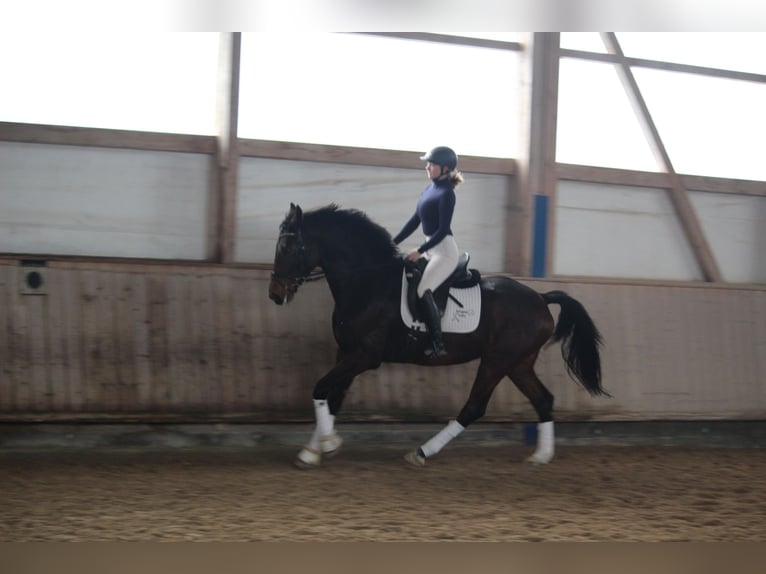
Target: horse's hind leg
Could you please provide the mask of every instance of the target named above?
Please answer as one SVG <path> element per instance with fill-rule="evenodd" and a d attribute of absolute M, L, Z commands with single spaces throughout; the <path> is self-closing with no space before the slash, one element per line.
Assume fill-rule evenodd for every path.
<path fill-rule="evenodd" d="M 551 461 L 555 453 L 553 418 L 552 414 L 553 410 L 554 397 L 543 384 L 534 372 L 534 365 L 537 353 L 521 362 L 512 369 L 508 376 L 530 402 L 538 415 L 538 430 L 536 451 L 526 460 L 530 464 L 545 464 Z"/>
<path fill-rule="evenodd" d="M 448 443 L 459 435 L 466 427 L 480 418 L 485 414 L 488 403 L 496 386 L 505 375 L 504 370 L 497 363 L 483 359 L 480 364 L 471 392 L 467 401 L 456 420 L 450 421 L 442 430 L 416 450 L 405 455 L 405 460 L 416 466 L 424 466 L 426 459 L 438 453 Z"/>

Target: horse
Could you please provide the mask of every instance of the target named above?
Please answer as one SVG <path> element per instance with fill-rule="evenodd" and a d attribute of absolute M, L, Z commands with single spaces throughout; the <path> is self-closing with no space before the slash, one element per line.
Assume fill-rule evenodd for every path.
<path fill-rule="evenodd" d="M 303 469 L 318 468 L 323 459 L 336 455 L 343 442 L 333 427 L 347 392 L 356 376 L 383 363 L 411 363 L 425 366 L 450 365 L 481 359 L 469 396 L 456 418 L 420 447 L 404 456 L 408 463 L 421 467 L 461 432 L 484 415 L 494 389 L 507 376 L 532 404 L 538 418 L 536 449 L 525 461 L 532 466 L 549 463 L 554 457 L 553 396 L 537 376 L 533 367 L 544 344 L 560 343 L 568 375 L 592 396 L 608 395 L 601 385 L 600 333 L 582 303 L 560 290 L 540 293 L 503 274 L 480 277 L 481 307 L 477 328 L 469 333 L 444 333 L 446 356 L 428 355 L 429 341 L 417 338 L 401 318 L 400 301 L 405 261 L 388 231 L 357 209 L 342 209 L 335 204 L 304 211 L 292 202 L 279 230 L 268 294 L 278 306 L 291 301 L 304 281 L 325 277 L 333 298 L 332 329 L 338 347 L 334 366 L 314 384 L 313 399 L 316 426 L 308 443 L 299 452 L 294 464 Z M 551 303 L 561 306 L 557 325 L 548 307 Z"/>

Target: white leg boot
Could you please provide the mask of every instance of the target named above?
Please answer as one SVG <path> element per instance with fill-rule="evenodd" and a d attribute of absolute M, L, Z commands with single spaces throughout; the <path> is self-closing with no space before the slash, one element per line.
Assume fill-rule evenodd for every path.
<path fill-rule="evenodd" d="M 453 439 L 459 435 L 465 428 L 457 420 L 452 420 L 438 433 L 424 444 L 416 451 L 411 452 L 404 456 L 406 461 L 415 466 L 424 466 L 426 458 L 436 454 Z"/>
<path fill-rule="evenodd" d="M 542 423 L 538 423 L 538 429 L 537 446 L 535 451 L 531 456 L 527 458 L 527 462 L 533 465 L 549 463 L 553 458 L 555 450 L 554 425 L 553 421 L 550 421 Z"/>
<path fill-rule="evenodd" d="M 335 417 L 330 414 L 328 405 L 326 400 L 318 400 L 314 399 L 314 405 L 316 422 L 316 426 L 313 434 L 309 442 L 299 453 L 296 460 L 296 465 L 301 468 L 317 468 L 321 463 L 322 453 L 329 457 L 336 455 L 342 444 L 342 438 L 334 432 L 334 423 Z"/>

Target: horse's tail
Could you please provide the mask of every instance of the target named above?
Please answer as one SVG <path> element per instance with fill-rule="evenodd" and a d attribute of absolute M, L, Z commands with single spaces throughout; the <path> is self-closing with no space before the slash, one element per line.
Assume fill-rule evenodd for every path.
<path fill-rule="evenodd" d="M 562 348 L 562 354 L 567 370 L 572 377 L 583 385 L 591 395 L 599 395 L 610 396 L 601 386 L 601 366 L 599 349 L 602 341 L 601 335 L 583 305 L 578 301 L 562 291 L 551 291 L 541 295 L 546 304 L 558 304 L 561 310 L 551 342 L 561 342 Z"/>

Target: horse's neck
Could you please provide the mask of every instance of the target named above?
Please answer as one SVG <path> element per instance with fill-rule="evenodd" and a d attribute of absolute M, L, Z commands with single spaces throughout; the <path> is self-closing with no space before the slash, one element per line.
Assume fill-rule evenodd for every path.
<path fill-rule="evenodd" d="M 340 256 L 336 253 L 332 256 L 323 256 L 323 268 L 337 307 L 345 307 L 349 306 L 357 308 L 379 301 L 388 291 L 391 278 L 396 272 L 396 258 L 382 260 L 365 257 L 358 252 L 348 256 Z M 347 249 L 343 255 L 354 252 Z"/>

